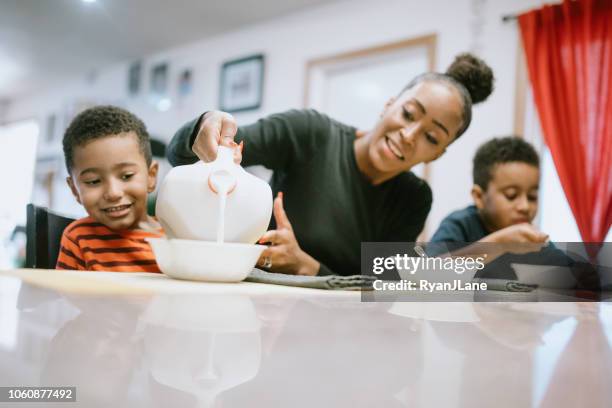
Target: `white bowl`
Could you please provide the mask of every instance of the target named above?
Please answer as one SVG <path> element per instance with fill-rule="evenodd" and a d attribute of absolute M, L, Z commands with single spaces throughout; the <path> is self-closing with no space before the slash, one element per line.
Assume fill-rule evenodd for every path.
<path fill-rule="evenodd" d="M 193 240 L 156 238 L 148 238 L 147 241 L 151 244 L 158 265 L 161 271 L 172 278 L 214 282 L 238 282 L 244 280 L 252 270 L 266 246 L 240 243 L 221 243 Z"/>
<path fill-rule="evenodd" d="M 545 265 L 538 265 L 511 263 L 511 266 L 514 270 L 517 276 L 519 282 L 527 284 L 534 284 L 544 288 L 555 289 L 572 289 L 577 283 L 576 279 L 570 267 Z"/>

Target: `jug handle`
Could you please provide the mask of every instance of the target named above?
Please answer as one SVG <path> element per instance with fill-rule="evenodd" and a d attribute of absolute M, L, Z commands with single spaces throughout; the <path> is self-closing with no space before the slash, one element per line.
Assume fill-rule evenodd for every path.
<path fill-rule="evenodd" d="M 215 186 L 215 184 L 211 179 L 219 173 L 226 172 L 233 178 L 232 182 L 232 186 L 230 188 L 227 193 L 227 195 L 231 194 L 235 189 L 237 184 L 237 180 L 236 180 L 235 176 L 234 176 L 225 170 L 220 170 L 210 174 L 207 181 L 210 189 L 213 193 L 218 194 L 218 190 Z"/>

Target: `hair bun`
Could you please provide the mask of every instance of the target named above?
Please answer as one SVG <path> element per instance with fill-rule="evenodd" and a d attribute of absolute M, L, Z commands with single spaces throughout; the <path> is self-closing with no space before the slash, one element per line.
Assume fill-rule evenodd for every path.
<path fill-rule="evenodd" d="M 463 53 L 456 56 L 454 61 L 447 69 L 446 74 L 463 85 L 468 91 L 474 104 L 484 101 L 491 93 L 493 89 L 494 76 L 491 68 L 481 59 L 469 53 Z"/>

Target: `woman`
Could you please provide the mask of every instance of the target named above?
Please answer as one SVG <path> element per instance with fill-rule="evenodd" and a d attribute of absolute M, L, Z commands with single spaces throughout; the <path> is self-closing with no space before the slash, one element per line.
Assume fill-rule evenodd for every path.
<path fill-rule="evenodd" d="M 492 90 L 493 75 L 491 69 L 481 60 L 469 54 L 462 54 L 457 57 L 445 74 L 427 73 L 414 78 L 398 95 L 387 102 L 380 119 L 372 130 L 357 138 L 355 128 L 337 122 L 325 115 L 312 110 L 295 110 L 269 116 L 251 125 L 238 128 L 233 117 L 225 112 L 211 111 L 183 126 L 174 137 L 169 147 L 168 158 L 173 165 L 190 164 L 200 159 L 207 161 L 214 160 L 219 143 L 234 147 L 236 142 L 244 143 L 242 165 L 262 165 L 275 171 L 271 183 L 273 191 L 277 196 L 274 202 L 275 225 L 259 241 L 272 244 L 262 254 L 259 265 L 274 272 L 307 275 L 351 275 L 360 273 L 360 242 L 377 241 L 415 241 L 423 226 L 431 207 L 432 195 L 428 184 L 408 171 L 417 164 L 430 162 L 440 157 L 449 145 L 467 129 L 471 120 L 471 105 L 485 100 Z"/>

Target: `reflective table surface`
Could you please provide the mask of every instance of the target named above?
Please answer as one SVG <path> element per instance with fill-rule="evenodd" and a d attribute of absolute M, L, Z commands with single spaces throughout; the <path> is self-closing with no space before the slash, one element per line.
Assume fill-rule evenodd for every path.
<path fill-rule="evenodd" d="M 76 386 L 77 403 L 0 403 L 0 406 L 141 407 L 497 407 L 612 407 L 612 304 L 606 303 L 367 303 L 360 300 L 359 293 L 302 289 L 250 283 L 217 284 L 174 281 L 162 275 L 17 270 L 0 272 L 0 386 Z"/>

